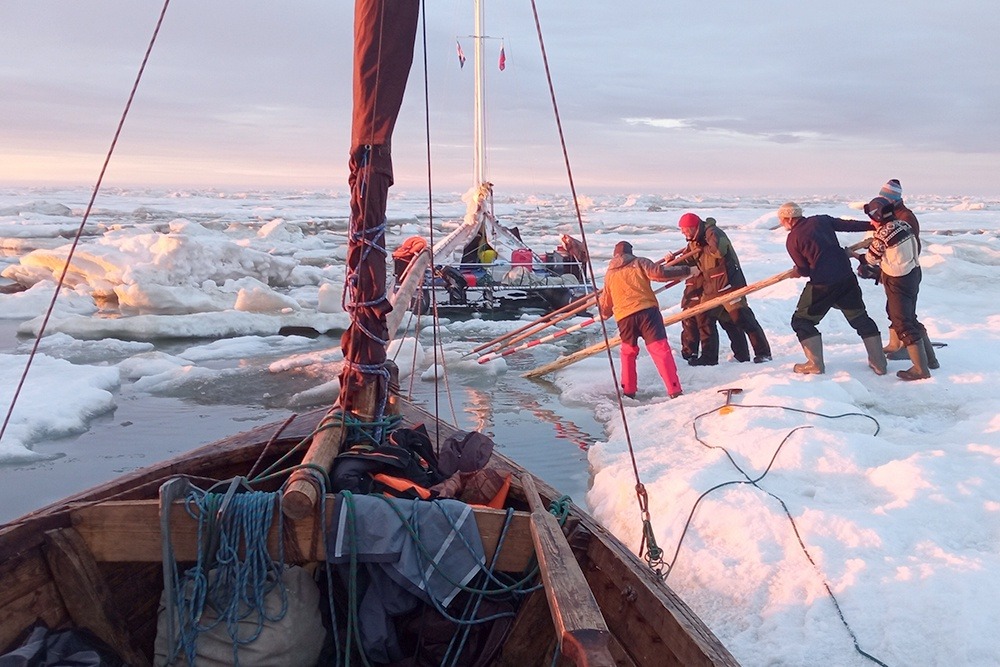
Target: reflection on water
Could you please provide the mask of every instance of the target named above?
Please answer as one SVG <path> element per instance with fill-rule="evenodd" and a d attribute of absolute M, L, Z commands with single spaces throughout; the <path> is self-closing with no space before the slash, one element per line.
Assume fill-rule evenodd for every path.
<path fill-rule="evenodd" d="M 2 466 L 7 488 L 0 490 L 0 505 L 7 505 L 0 520 L 12 518 L 48 502 L 108 480 L 124 472 L 165 459 L 199 445 L 248 428 L 244 422 L 284 418 L 288 413 L 288 397 L 332 379 L 337 371 L 331 364 L 315 363 L 293 372 L 270 373 L 267 368 L 273 357 L 207 361 L 194 367 L 194 372 L 176 374 L 170 382 L 157 384 L 152 394 L 125 381 L 116 397 L 117 409 L 93 420 L 87 433 L 36 443 L 32 448 L 48 461 Z M 519 371 L 536 365 L 530 355 L 512 355 L 508 372 L 495 377 L 481 373 L 449 373 L 450 399 L 442 382 L 437 398 L 433 382 L 415 380 L 412 399 L 434 413 L 436 398 L 441 417 L 465 430 L 478 430 L 494 438 L 498 450 L 583 506 L 591 480 L 586 451 L 604 432 L 589 408 L 562 405 L 556 386 L 522 378 Z M 11 352 L 16 346 L 16 322 L 0 320 L 0 349 Z M 192 340 L 153 340 L 159 353 L 176 354 L 195 344 Z M 316 341 L 316 349 L 327 349 L 333 341 L 325 338 Z"/>
<path fill-rule="evenodd" d="M 521 371 L 537 365 L 528 354 L 508 357 L 509 372 L 497 376 L 449 374 L 450 402 L 442 384 L 437 400 L 441 417 L 452 422 L 449 404 L 454 402 L 458 427 L 467 430 L 478 430 L 493 438 L 499 451 L 515 461 L 582 506 L 591 481 L 586 449 L 603 436 L 603 428 L 588 408 L 567 406 L 560 402 L 559 393 L 554 385 L 527 380 L 521 377 Z M 434 383 L 417 381 L 413 386 L 413 400 L 434 413 Z"/>
<path fill-rule="evenodd" d="M 494 414 L 499 408 L 503 411 L 509 401 L 520 410 L 526 410 L 539 421 L 552 427 L 555 438 L 568 440 L 582 450 L 586 451 L 596 440 L 593 436 L 562 415 L 545 407 L 532 395 L 522 390 L 505 387 L 507 396 L 499 399 L 496 394 L 469 386 L 464 386 L 471 402 L 466 406 L 465 411 L 476 418 L 476 429 L 488 433 L 494 425 Z"/>

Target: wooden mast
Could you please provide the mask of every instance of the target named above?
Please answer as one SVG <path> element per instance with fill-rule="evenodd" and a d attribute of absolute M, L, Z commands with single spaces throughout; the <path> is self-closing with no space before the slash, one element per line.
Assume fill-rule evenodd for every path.
<path fill-rule="evenodd" d="M 386 257 L 384 228 L 388 191 L 393 182 L 391 139 L 412 62 L 419 7 L 417 0 L 356 0 L 355 4 L 352 144 L 350 154 L 351 211 L 345 292 L 352 323 L 340 340 L 345 359 L 341 379 L 341 392 L 336 405 L 343 413 L 364 422 L 377 421 L 382 418 L 387 402 L 388 372 L 385 366 L 388 332 L 386 316 L 392 307 L 386 295 Z M 284 496 L 285 514 L 292 518 L 302 518 L 313 510 L 319 491 L 314 473 L 303 470 L 293 475 Z M 315 435 L 305 462 L 328 470 L 339 451 L 346 431 L 341 425 L 333 425 Z"/>

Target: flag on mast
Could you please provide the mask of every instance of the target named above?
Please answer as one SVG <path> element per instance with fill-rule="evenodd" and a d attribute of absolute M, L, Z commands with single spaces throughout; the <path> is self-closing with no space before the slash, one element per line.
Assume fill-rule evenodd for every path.
<path fill-rule="evenodd" d="M 501 71 L 505 70 L 506 59 L 505 54 L 504 46 L 502 44 L 501 50 L 499 56 L 498 66 Z"/>
<path fill-rule="evenodd" d="M 460 68 L 464 68 L 464 64 L 466 60 L 463 50 L 459 41 L 456 41 L 458 58 L 460 64 Z"/>

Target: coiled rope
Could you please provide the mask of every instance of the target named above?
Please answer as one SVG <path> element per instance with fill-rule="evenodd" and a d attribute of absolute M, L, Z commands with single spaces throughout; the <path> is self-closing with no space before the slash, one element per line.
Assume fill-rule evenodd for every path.
<path fill-rule="evenodd" d="M 288 609 L 287 591 L 280 578 L 285 570 L 283 541 L 279 541 L 278 558 L 270 557 L 267 541 L 273 520 L 277 515 L 279 535 L 283 532 L 283 515 L 280 509 L 280 492 L 247 491 L 236 494 L 237 486 L 244 478 L 235 478 L 226 493 L 206 492 L 191 486 L 184 501 L 184 509 L 197 523 L 198 561 L 181 576 L 176 561 L 169 563 L 173 594 L 171 615 L 176 615 L 178 629 L 170 641 L 167 664 L 172 664 L 182 650 L 188 664 L 195 665 L 198 635 L 224 624 L 233 646 L 233 665 L 239 665 L 239 648 L 256 640 L 266 624 L 283 619 Z M 267 613 L 265 599 L 276 587 L 280 593 L 281 607 L 274 616 Z M 170 544 L 169 519 L 165 523 L 164 539 Z M 215 618 L 204 621 L 207 610 L 214 612 Z M 241 635 L 240 626 L 249 624 L 250 630 Z"/>

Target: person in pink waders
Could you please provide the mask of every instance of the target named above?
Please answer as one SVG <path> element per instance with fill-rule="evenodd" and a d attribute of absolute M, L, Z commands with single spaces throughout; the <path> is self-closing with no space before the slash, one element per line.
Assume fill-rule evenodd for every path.
<path fill-rule="evenodd" d="M 636 360 L 638 355 L 638 338 L 642 337 L 671 399 L 682 395 L 682 389 L 656 297 L 651 286 L 651 281 L 665 282 L 699 275 L 699 268 L 692 266 L 663 266 L 643 257 L 634 256 L 631 243 L 621 241 L 616 245 L 604 279 L 604 285 L 599 301 L 601 317 L 607 320 L 612 314 L 617 322 L 622 343 L 620 353 L 622 391 L 626 397 L 634 398 L 637 390 Z"/>

